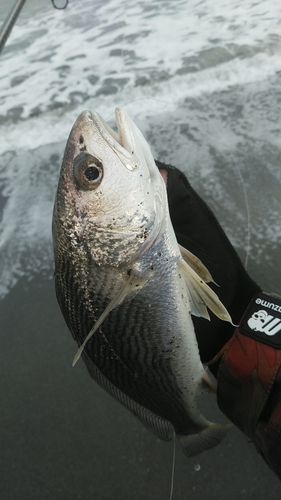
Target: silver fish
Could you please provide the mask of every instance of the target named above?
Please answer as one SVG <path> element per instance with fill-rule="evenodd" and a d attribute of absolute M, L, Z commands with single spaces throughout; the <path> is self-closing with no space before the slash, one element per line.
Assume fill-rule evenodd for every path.
<path fill-rule="evenodd" d="M 186 455 L 191 456 L 217 445 L 226 434 L 228 426 L 208 422 L 200 412 L 196 402 L 196 393 L 199 385 L 211 384 L 200 360 L 191 314 L 209 319 L 207 307 L 223 320 L 231 321 L 229 314 L 216 295 L 206 283 L 212 279 L 208 271 L 198 259 L 178 245 L 170 219 L 165 185 L 152 156 L 149 146 L 138 128 L 121 107 L 115 111 L 118 134 L 97 113 L 88 111 L 81 113 L 73 127 L 67 143 L 62 165 L 53 215 L 53 229 L 56 289 L 58 301 L 67 324 L 79 346 L 74 365 L 81 354 L 92 377 L 115 398 L 140 419 L 142 423 L 163 440 L 170 440 L 176 434 Z"/>

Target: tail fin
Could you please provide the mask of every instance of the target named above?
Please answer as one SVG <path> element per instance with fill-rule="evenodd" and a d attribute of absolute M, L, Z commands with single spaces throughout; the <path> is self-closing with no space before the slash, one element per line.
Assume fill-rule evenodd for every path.
<path fill-rule="evenodd" d="M 204 451 L 212 448 L 218 445 L 224 438 L 232 424 L 228 424 L 224 425 L 209 422 L 209 426 L 200 432 L 195 434 L 183 435 L 177 435 L 181 445 L 184 453 L 188 456 L 193 456 Z"/>

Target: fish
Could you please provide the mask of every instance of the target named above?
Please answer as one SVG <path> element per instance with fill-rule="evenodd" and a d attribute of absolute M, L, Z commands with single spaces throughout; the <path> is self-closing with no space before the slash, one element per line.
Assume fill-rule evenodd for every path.
<path fill-rule="evenodd" d="M 215 423 L 206 419 L 199 410 L 196 396 L 201 387 L 214 387 L 201 362 L 191 315 L 210 319 L 208 308 L 223 321 L 231 321 L 228 311 L 208 284 L 213 279 L 203 263 L 186 249 L 179 246 L 170 219 L 166 187 L 147 142 L 142 133 L 123 108 L 119 107 L 115 111 L 117 131 L 113 130 L 96 111 L 84 111 L 78 116 L 69 135 L 62 163 L 54 207 L 52 224 L 55 262 L 55 283 L 57 299 L 66 323 L 79 347 L 73 365 L 82 357 L 92 378 L 104 389 L 132 413 L 151 431 L 164 441 L 169 441 L 176 435 L 185 454 L 190 457 L 215 446 L 226 436 L 229 425 Z"/>

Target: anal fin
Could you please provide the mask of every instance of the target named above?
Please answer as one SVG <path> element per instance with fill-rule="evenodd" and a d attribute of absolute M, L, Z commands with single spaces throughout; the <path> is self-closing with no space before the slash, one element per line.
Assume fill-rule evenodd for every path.
<path fill-rule="evenodd" d="M 205 371 L 201 379 L 201 387 L 202 387 L 208 391 L 213 393 L 214 395 L 217 392 L 215 387 L 210 377 L 206 371 Z"/>

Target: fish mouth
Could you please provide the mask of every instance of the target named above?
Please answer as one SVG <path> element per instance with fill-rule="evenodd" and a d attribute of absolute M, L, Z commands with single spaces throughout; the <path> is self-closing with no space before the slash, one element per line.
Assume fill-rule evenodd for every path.
<path fill-rule="evenodd" d="M 145 179 L 150 179 L 154 186 L 155 190 L 159 192 L 163 191 L 163 182 L 157 168 L 149 146 L 141 132 L 123 108 L 117 106 L 115 113 L 116 124 L 118 132 L 114 131 L 102 117 L 97 112 L 91 111 L 86 111 L 81 114 L 82 121 L 88 121 L 90 128 L 93 124 L 108 145 L 119 158 L 122 163 L 128 170 L 133 171 L 141 167 Z"/>
<path fill-rule="evenodd" d="M 136 149 L 139 149 L 135 135 L 133 132 L 134 124 L 123 108 L 115 108 L 115 114 L 116 124 L 118 132 L 112 129 L 108 124 L 97 112 L 91 111 L 85 111 L 82 115 L 82 119 L 90 122 L 95 125 L 102 137 L 119 158 L 126 168 L 132 171 L 140 167 L 141 162 L 141 158 L 138 157 L 136 153 Z"/>

